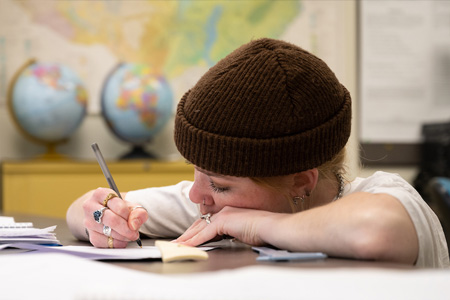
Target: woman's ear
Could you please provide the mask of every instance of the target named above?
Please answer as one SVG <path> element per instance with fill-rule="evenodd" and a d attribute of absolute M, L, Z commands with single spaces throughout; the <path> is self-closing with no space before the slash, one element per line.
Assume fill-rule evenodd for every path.
<path fill-rule="evenodd" d="M 315 169 L 312 169 L 297 173 L 294 174 L 293 179 L 293 186 L 295 191 L 295 195 L 304 195 L 309 196 L 316 186 L 317 185 L 319 173 L 317 168 L 313 168 Z"/>

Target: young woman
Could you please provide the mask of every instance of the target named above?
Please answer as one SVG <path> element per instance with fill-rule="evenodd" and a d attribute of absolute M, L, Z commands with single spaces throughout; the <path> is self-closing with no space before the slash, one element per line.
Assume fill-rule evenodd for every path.
<path fill-rule="evenodd" d="M 283 41 L 270 39 L 258 39 L 242 46 L 212 67 L 179 102 L 175 122 L 175 142 L 180 153 L 195 166 L 195 182 L 182 182 L 174 186 L 133 191 L 123 194 L 125 201 L 110 195 L 114 191 L 104 188 L 88 192 L 72 204 L 67 213 L 67 221 L 74 235 L 81 239 L 89 239 L 95 247 L 125 247 L 129 242 L 137 239 L 139 230 L 150 237 L 178 237 L 177 242 L 195 246 L 222 235 L 228 235 L 252 245 L 269 245 L 293 251 L 321 251 L 331 256 L 388 261 L 428 267 L 449 267 L 447 244 L 440 224 L 436 216 L 414 189 L 397 175 L 379 172 L 367 178 L 358 178 L 352 181 L 345 180 L 345 145 L 350 135 L 351 121 L 351 96 L 323 61 L 299 47 Z"/>

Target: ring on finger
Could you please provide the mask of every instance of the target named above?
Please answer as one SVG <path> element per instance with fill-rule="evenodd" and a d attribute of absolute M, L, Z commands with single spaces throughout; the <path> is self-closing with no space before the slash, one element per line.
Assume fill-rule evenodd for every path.
<path fill-rule="evenodd" d="M 118 197 L 115 193 L 109 193 L 105 199 L 103 201 L 103 203 L 102 203 L 104 207 L 106 207 L 109 200 L 113 198 Z"/>
<path fill-rule="evenodd" d="M 103 234 L 108 237 L 111 237 L 111 228 L 108 226 L 104 225 L 103 228 Z"/>
<path fill-rule="evenodd" d="M 136 209 L 140 208 L 146 210 L 144 211 L 148 212 L 146 208 L 142 206 L 139 205 L 134 207 L 130 210 L 130 212 L 135 210 Z"/>
<path fill-rule="evenodd" d="M 202 214 L 201 219 L 204 219 L 208 225 L 209 224 L 211 223 L 210 217 L 211 219 L 212 214 L 211 216 L 211 213 L 208 213 L 203 215 Z"/>
<path fill-rule="evenodd" d="M 110 235 L 108 238 L 108 248 L 112 249 L 113 248 L 114 248 L 113 242 L 114 244 L 114 240 Z"/>
<path fill-rule="evenodd" d="M 99 224 L 101 224 L 101 218 L 102 220 L 104 210 L 108 209 L 106 208 L 108 207 L 102 207 L 102 208 L 93 212 L 93 216 L 95 221 Z"/>

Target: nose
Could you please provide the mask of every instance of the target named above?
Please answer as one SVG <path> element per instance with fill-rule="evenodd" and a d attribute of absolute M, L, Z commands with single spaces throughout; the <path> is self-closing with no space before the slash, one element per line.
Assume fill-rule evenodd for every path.
<path fill-rule="evenodd" d="M 203 203 L 203 200 L 201 196 L 200 195 L 198 184 L 199 183 L 195 180 L 194 179 L 194 183 L 189 193 L 189 197 L 191 201 L 197 204 L 199 204 Z"/>
<path fill-rule="evenodd" d="M 209 181 L 206 175 L 196 170 L 194 172 L 194 183 L 189 193 L 189 197 L 191 201 L 197 204 L 205 204 L 209 205 L 213 204 L 213 200 L 210 194 L 208 193 Z"/>

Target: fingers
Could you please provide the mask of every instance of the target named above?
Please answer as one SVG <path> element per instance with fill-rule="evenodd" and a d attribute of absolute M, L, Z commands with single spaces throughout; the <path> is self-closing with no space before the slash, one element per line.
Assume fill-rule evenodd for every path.
<path fill-rule="evenodd" d="M 136 240 L 138 237 L 137 231 L 130 228 L 127 221 L 113 212 L 111 209 L 106 209 L 104 212 L 101 225 L 97 223 L 91 228 L 95 231 L 103 234 L 103 226 L 105 225 L 110 227 L 112 231 L 111 232 L 115 234 L 114 238 L 117 238 L 126 241 Z"/>
<path fill-rule="evenodd" d="M 93 227 L 91 226 L 89 227 L 91 228 L 85 227 L 87 237 L 89 238 L 90 237 L 92 232 L 99 233 L 104 235 L 113 237 L 113 238 L 129 242 L 132 241 L 126 237 L 122 235 L 118 232 L 110 227 L 110 226 L 102 224 L 99 224 Z"/>
<path fill-rule="evenodd" d="M 185 242 L 189 240 L 194 236 L 197 234 L 207 225 L 205 221 L 201 219 L 198 219 L 179 237 L 176 239 L 176 242 Z"/>
<path fill-rule="evenodd" d="M 145 209 L 138 209 L 130 213 L 130 206 L 137 206 L 114 196 L 112 189 L 100 188 L 92 192 L 92 196 L 83 203 L 84 217 L 84 225 L 89 233 L 89 239 L 92 244 L 97 247 L 108 247 L 108 235 L 111 237 L 110 242 L 110 246 L 113 244 L 115 248 L 125 248 L 128 242 L 136 240 L 139 236 L 138 228 L 147 220 L 148 215 Z M 111 230 L 110 232 L 104 230 L 104 226 L 108 226 Z"/>
<path fill-rule="evenodd" d="M 127 221 L 129 215 L 129 211 L 127 203 L 123 200 L 117 196 L 115 192 L 109 189 L 99 188 L 94 193 L 93 197 L 95 202 L 99 203 L 101 206 L 105 206 L 104 204 L 116 214 Z"/>
<path fill-rule="evenodd" d="M 93 246 L 100 248 L 124 248 L 128 245 L 128 241 L 124 241 L 113 237 L 113 235 L 111 235 L 111 239 L 101 233 L 94 231 L 89 230 L 89 234 L 90 240 Z"/>
<path fill-rule="evenodd" d="M 128 221 L 128 226 L 132 229 L 136 231 L 139 230 L 140 226 L 147 221 L 148 217 L 148 213 L 146 209 L 144 207 L 135 205 L 130 203 L 128 203 L 130 212 L 129 214 Z"/>
<path fill-rule="evenodd" d="M 220 235 L 217 224 L 212 223 L 208 224 L 205 220 L 201 219 L 195 221 L 193 225 L 174 242 L 180 243 L 191 246 L 197 246 L 214 239 Z"/>

